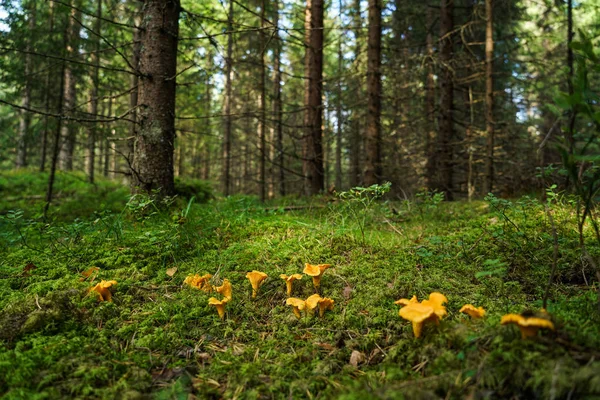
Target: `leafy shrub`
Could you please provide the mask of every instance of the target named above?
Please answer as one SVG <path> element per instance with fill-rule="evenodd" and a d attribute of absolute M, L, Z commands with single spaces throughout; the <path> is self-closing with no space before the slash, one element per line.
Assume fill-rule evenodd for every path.
<path fill-rule="evenodd" d="M 211 183 L 207 181 L 195 179 L 187 179 L 175 178 L 175 188 L 177 195 L 186 199 L 191 199 L 189 198 L 195 197 L 195 201 L 199 203 L 204 203 L 215 197 L 213 194 L 213 189 Z"/>

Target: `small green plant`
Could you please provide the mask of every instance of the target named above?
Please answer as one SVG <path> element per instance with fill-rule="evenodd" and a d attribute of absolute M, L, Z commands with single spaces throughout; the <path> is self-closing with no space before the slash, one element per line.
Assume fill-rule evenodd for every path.
<path fill-rule="evenodd" d="M 444 202 L 444 193 L 434 190 L 430 191 L 424 190 L 416 194 L 414 203 L 417 210 L 419 214 L 421 219 L 424 220 L 426 216 L 435 211 L 439 208 L 440 203 Z"/>
<path fill-rule="evenodd" d="M 390 181 L 382 184 L 377 184 L 367 187 L 355 187 L 347 191 L 336 193 L 337 197 L 341 200 L 343 205 L 341 214 L 343 222 L 349 216 L 359 227 L 363 244 L 365 241 L 365 229 L 367 222 L 373 215 L 373 210 L 375 202 L 389 192 L 391 185 Z"/>

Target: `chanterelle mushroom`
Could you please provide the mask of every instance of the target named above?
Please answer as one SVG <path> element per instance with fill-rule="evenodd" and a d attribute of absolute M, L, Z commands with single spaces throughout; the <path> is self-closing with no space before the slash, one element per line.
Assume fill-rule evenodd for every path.
<path fill-rule="evenodd" d="M 312 265 L 308 263 L 305 263 L 305 267 L 303 273 L 312 277 L 314 286 L 317 291 L 320 287 L 320 283 L 321 277 L 326 270 L 331 267 L 331 264 Z"/>
<path fill-rule="evenodd" d="M 254 271 L 247 273 L 246 276 L 250 281 L 253 290 L 252 294 L 252 298 L 256 298 L 259 289 L 263 282 L 268 276 L 268 275 L 262 272 L 254 270 Z"/>
<path fill-rule="evenodd" d="M 229 299 L 231 299 L 232 295 L 232 286 L 229 280 L 227 278 L 223 280 L 223 284 L 221 286 L 213 288 L 217 291 L 217 292 L 224 296 L 224 298 Z"/>
<path fill-rule="evenodd" d="M 533 316 L 525 316 L 517 314 L 506 314 L 501 319 L 501 324 L 504 325 L 510 324 L 514 324 L 518 326 L 521 332 L 523 338 L 535 337 L 539 329 L 549 329 L 554 330 L 554 324 L 550 320 Z"/>
<path fill-rule="evenodd" d="M 294 274 L 290 275 L 282 274 L 279 277 L 285 281 L 287 290 L 287 296 L 291 298 L 292 290 L 292 285 L 295 280 L 303 279 L 301 274 Z"/>
<path fill-rule="evenodd" d="M 112 302 L 112 294 L 110 290 L 111 286 L 116 285 L 118 281 L 112 280 L 106 281 L 104 280 L 100 280 L 102 281 L 89 290 L 91 292 L 96 292 L 99 296 L 99 301 L 107 301 Z"/>
<path fill-rule="evenodd" d="M 406 319 L 412 322 L 413 332 L 415 337 L 418 338 L 421 336 L 422 328 L 424 322 L 433 318 L 437 321 L 437 317 L 434 311 L 433 307 L 421 304 L 422 303 L 412 303 L 405 306 L 400 309 L 399 314 L 402 318 Z"/>
<path fill-rule="evenodd" d="M 293 307 L 293 311 L 296 317 L 299 319 L 301 318 L 301 314 L 300 311 L 305 309 L 306 303 L 305 305 L 305 301 L 297 298 L 293 298 L 291 297 L 286 300 L 286 305 L 289 305 Z"/>
<path fill-rule="evenodd" d="M 446 297 L 442 294 L 438 292 L 432 292 L 427 300 L 424 300 L 420 303 L 423 305 L 432 307 L 436 316 L 435 322 L 438 323 L 443 317 L 447 315 L 446 307 L 442 305 L 448 301 Z"/>
<path fill-rule="evenodd" d="M 208 302 L 209 305 L 212 305 L 216 307 L 220 319 L 224 319 L 225 313 L 225 309 L 227 302 L 231 299 L 229 298 L 224 298 L 223 300 L 219 300 L 213 297 L 211 297 Z"/>
<path fill-rule="evenodd" d="M 466 304 L 465 303 L 459 311 L 459 312 L 468 314 L 470 317 L 478 319 L 483 318 L 486 312 L 483 308 L 484 307 L 479 307 L 477 308 L 470 304 Z"/>
<path fill-rule="evenodd" d="M 319 309 L 319 313 L 320 317 L 323 317 L 325 311 L 328 310 L 333 310 L 334 304 L 335 303 L 333 299 L 329 298 L 321 298 L 318 302 Z"/>
<path fill-rule="evenodd" d="M 306 302 L 306 307 L 311 311 L 315 309 L 318 306 L 319 302 L 322 298 L 319 294 L 314 294 L 312 295 L 306 299 L 305 304 Z"/>
<path fill-rule="evenodd" d="M 208 292 L 212 291 L 212 287 L 209 281 L 212 276 L 211 274 L 206 274 L 202 276 L 197 274 L 193 275 L 188 275 L 184 281 L 184 283 L 194 288 L 202 290 Z"/>
<path fill-rule="evenodd" d="M 406 306 L 410 304 L 418 303 L 418 300 L 416 295 L 414 295 L 410 300 L 405 298 L 403 298 L 393 303 L 395 304 L 403 306 Z"/>

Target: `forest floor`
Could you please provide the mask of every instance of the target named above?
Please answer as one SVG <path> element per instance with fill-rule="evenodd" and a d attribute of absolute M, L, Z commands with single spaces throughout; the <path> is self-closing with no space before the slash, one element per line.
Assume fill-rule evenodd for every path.
<path fill-rule="evenodd" d="M 166 210 L 143 196 L 128 202 L 127 190 L 105 180 L 89 186 L 80 175 L 58 174 L 58 195 L 50 223 L 39 219 L 46 176 L 23 172 L 0 174 L 0 396 L 9 399 L 62 398 L 247 398 L 394 398 L 592 398 L 600 395 L 600 318 L 593 269 L 581 261 L 574 207 L 560 198 L 551 204 L 559 241 L 558 269 L 547 309 L 557 329 L 523 341 L 517 327 L 499 325 L 504 313 L 539 312 L 553 261 L 553 235 L 543 203 L 529 197 L 508 201 L 492 198 L 487 201 L 444 203 L 423 195 L 412 202 L 378 202 L 365 207 L 359 202 L 321 198 L 305 201 L 289 199 L 265 206 L 250 197 L 234 197 L 198 204 L 178 198 Z M 322 275 L 321 294 L 335 300 L 335 307 L 322 316 L 295 317 L 286 303 L 285 285 L 279 274 L 302 273 L 305 263 L 334 265 Z M 414 338 L 411 323 L 401 318 L 395 300 L 414 296 L 424 300 L 433 291 L 448 297 L 448 314 L 439 325 L 425 324 L 421 338 Z M 232 282 L 233 292 L 224 321 L 208 303 L 209 294 L 182 284 L 189 274 L 208 274 L 216 285 L 226 278 Z M 115 280 L 112 302 L 102 301 L 87 291 L 101 280 Z M 245 274 L 254 269 L 269 275 L 255 300 Z M 310 279 L 306 275 L 294 285 L 294 296 L 304 299 L 315 292 Z M 466 302 L 486 308 L 488 314 L 479 321 L 458 312 Z M 588 230 L 589 253 L 598 259 L 600 252 Z M 93 267 L 100 269 L 87 278 L 82 273 Z"/>

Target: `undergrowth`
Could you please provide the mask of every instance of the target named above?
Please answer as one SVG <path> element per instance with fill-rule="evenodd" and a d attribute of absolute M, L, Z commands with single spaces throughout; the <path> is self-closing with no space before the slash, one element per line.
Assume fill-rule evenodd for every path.
<path fill-rule="evenodd" d="M 0 393 L 7 398 L 186 398 L 189 394 L 198 398 L 466 398 L 582 398 L 600 395 L 600 326 L 591 267 L 581 261 L 574 210 L 567 200 L 552 202 L 560 244 L 557 276 L 551 289 L 549 308 L 557 329 L 534 340 L 521 340 L 516 328 L 498 325 L 503 313 L 539 309 L 552 261 L 553 241 L 543 204 L 527 196 L 512 202 L 489 197 L 487 202 L 445 203 L 427 193 L 416 203 L 372 203 L 357 223 L 342 200 L 317 200 L 295 210 L 262 205 L 253 198 L 238 196 L 198 205 L 194 200 L 176 201 L 168 211 L 154 206 L 152 199 L 138 197 L 128 201 L 125 189 L 106 189 L 121 201 L 86 194 L 90 187 L 76 180 L 68 197 L 54 211 L 53 222 L 41 222 L 26 200 L 2 202 L 0 228 Z M 335 300 L 335 307 L 322 318 L 296 318 L 285 304 L 285 285 L 278 275 L 301 272 L 305 262 L 333 264 L 321 281 L 323 294 Z M 420 339 L 413 338 L 411 324 L 400 318 L 394 300 L 415 295 L 422 299 L 435 290 L 447 295 L 449 315 L 437 326 L 426 326 Z M 233 283 L 233 297 L 223 322 L 207 302 L 209 294 L 182 285 L 186 275 L 211 273 L 215 284 L 227 278 Z M 86 291 L 93 285 L 80 274 L 92 267 L 100 268 L 96 279 L 117 280 L 113 302 L 99 302 Z M 3 177 L 0 186 L 7 196 L 31 195 L 44 186 L 18 186 L 19 179 L 44 181 L 41 175 Z M 472 321 L 457 312 L 465 302 L 484 307 L 489 313 L 483 321 Z M 246 272 L 257 269 L 270 275 L 254 301 Z M 294 296 L 305 298 L 315 292 L 306 276 L 295 283 Z M 362 355 L 358 363 L 349 363 L 354 351 Z M 598 258 L 600 249 L 589 246 L 590 253 Z"/>

